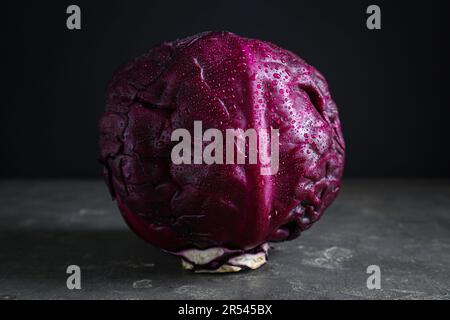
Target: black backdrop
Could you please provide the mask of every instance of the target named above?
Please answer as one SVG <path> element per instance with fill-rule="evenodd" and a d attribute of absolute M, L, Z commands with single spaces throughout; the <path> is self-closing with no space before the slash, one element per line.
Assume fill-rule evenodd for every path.
<path fill-rule="evenodd" d="M 382 30 L 371 31 L 366 28 L 366 8 L 372 1 L 301 1 L 168 1 L 40 1 L 2 3 L 1 23 L 3 63 L 2 72 L 0 177 L 100 177 L 100 167 L 97 163 L 97 121 L 104 107 L 104 93 L 107 81 L 119 65 L 144 52 L 154 44 L 208 30 L 227 30 L 245 36 L 271 41 L 298 54 L 320 70 L 327 78 L 334 98 L 339 107 L 347 148 L 346 177 L 383 177 L 388 176 L 449 177 L 447 131 L 443 100 L 443 75 L 444 43 L 449 40 L 441 28 L 444 11 L 439 1 L 373 1 L 382 9 Z M 69 31 L 66 27 L 66 7 L 74 2 L 82 9 L 82 31 Z"/>

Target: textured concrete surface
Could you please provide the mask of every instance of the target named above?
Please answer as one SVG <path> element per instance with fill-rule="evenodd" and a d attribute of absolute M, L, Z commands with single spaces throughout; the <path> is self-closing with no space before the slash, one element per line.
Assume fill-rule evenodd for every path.
<path fill-rule="evenodd" d="M 2 180 L 0 184 L 0 299 L 283 299 L 450 299 L 450 181 L 428 180 L 347 180 L 338 199 L 328 210 L 320 221 L 296 240 L 275 245 L 269 256 L 269 263 L 257 271 L 224 275 L 198 275 L 181 270 L 179 260 L 141 241 L 124 224 L 102 181 L 15 181 Z M 66 267 L 72 264 L 80 265 L 82 272 L 82 289 L 70 291 L 66 287 Z M 381 269 L 381 290 L 369 290 L 366 286 L 368 265 L 378 265 Z"/>

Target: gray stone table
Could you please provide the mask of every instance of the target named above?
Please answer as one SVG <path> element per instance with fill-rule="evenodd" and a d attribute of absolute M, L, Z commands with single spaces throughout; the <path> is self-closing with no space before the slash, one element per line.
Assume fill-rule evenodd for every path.
<path fill-rule="evenodd" d="M 450 299 L 450 181 L 438 180 L 346 180 L 339 197 L 318 223 L 294 241 L 276 244 L 270 252 L 269 263 L 257 271 L 223 275 L 194 274 L 181 270 L 179 260 L 145 243 L 134 235 L 123 222 L 102 181 L 90 180 L 59 180 L 51 181 L 29 180 L 0 180 L 0 299 L 283 299 Z M 80 265 L 82 272 L 82 290 L 68 290 L 66 286 L 66 267 L 72 264 Z M 381 270 L 381 290 L 369 290 L 366 285 L 368 275 L 366 271 L 369 265 L 378 265 Z"/>

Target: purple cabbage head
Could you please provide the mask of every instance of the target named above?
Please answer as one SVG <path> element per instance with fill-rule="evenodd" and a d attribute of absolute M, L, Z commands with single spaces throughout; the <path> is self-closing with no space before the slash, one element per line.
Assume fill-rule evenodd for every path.
<path fill-rule="evenodd" d="M 144 240 L 167 251 L 181 256 L 185 268 L 200 271 L 236 271 L 249 268 L 254 269 L 266 262 L 268 242 L 292 240 L 318 220 L 338 194 L 343 170 L 345 147 L 336 105 L 332 99 L 325 78 L 315 69 L 293 53 L 268 42 L 240 37 L 228 32 L 206 32 L 191 37 L 155 46 L 147 53 L 135 59 L 115 73 L 108 87 L 105 112 L 100 121 L 101 162 L 104 167 L 104 176 L 126 222 Z M 279 168 L 274 175 L 261 175 L 261 164 L 174 164 L 171 158 L 172 148 L 177 144 L 170 138 L 175 129 L 183 128 L 194 134 L 194 121 L 201 121 L 204 131 L 210 128 L 218 129 L 225 133 L 226 129 L 279 129 Z"/>

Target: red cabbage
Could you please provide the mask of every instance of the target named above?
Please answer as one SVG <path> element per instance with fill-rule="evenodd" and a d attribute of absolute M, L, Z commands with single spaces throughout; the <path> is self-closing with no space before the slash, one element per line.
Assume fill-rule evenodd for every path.
<path fill-rule="evenodd" d="M 325 78 L 315 69 L 293 53 L 268 42 L 240 37 L 228 32 L 206 32 L 191 37 L 161 44 L 124 66 L 114 74 L 107 91 L 106 110 L 100 121 L 100 160 L 104 168 L 104 177 L 128 225 L 142 238 L 152 244 L 182 257 L 184 267 L 197 271 L 236 271 L 249 268 L 254 269 L 266 262 L 268 242 L 294 239 L 318 219 L 338 194 L 343 170 L 345 147 L 336 105 L 332 99 Z M 275 175 L 261 175 L 262 164 L 174 164 L 171 159 L 172 148 L 177 144 L 170 138 L 175 129 L 184 128 L 194 135 L 194 121 L 202 121 L 203 131 L 214 127 L 225 133 L 226 129 L 264 129 L 275 128 L 279 130 L 279 167 Z"/>

